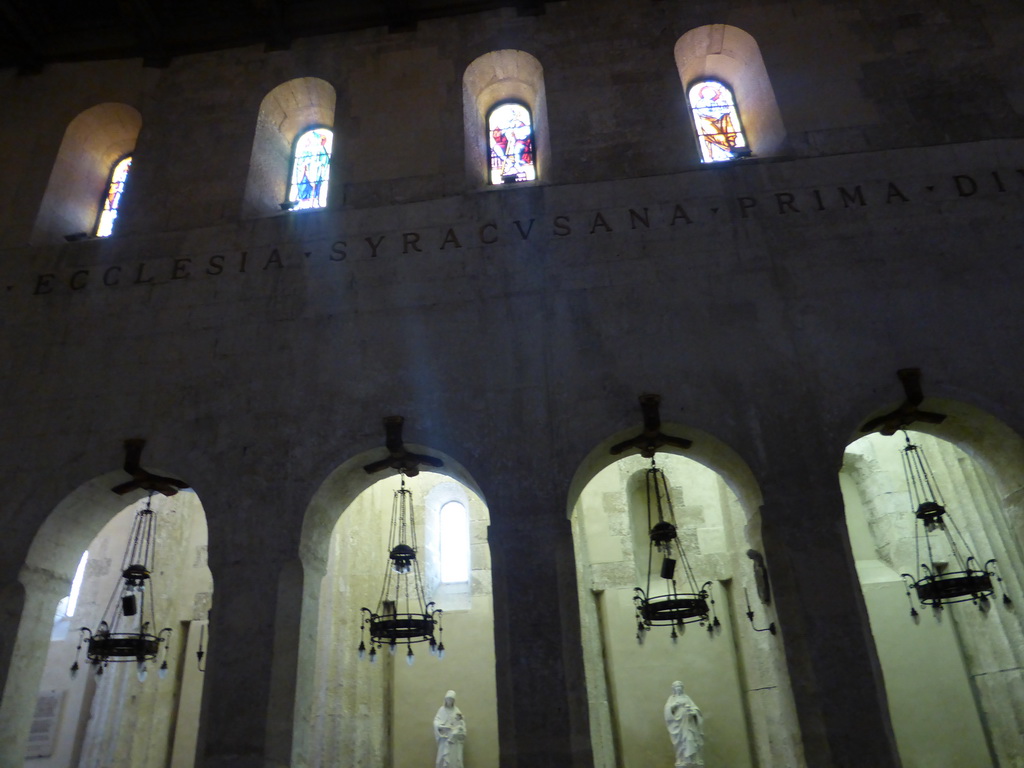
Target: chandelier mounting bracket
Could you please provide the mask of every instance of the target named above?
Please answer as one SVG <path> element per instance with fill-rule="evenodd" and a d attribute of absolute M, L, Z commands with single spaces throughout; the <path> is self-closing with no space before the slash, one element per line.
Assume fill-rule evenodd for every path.
<path fill-rule="evenodd" d="M 892 436 L 898 431 L 915 422 L 938 424 L 944 421 L 946 415 L 934 412 L 921 410 L 918 407 L 924 399 L 921 381 L 921 370 L 917 368 L 905 368 L 897 371 L 897 375 L 902 383 L 905 395 L 905 401 L 893 411 L 870 420 L 861 427 L 861 432 L 868 433 L 877 431 L 886 436 Z"/>
<path fill-rule="evenodd" d="M 123 495 L 137 489 L 160 493 L 165 496 L 173 496 L 180 490 L 190 487 L 185 482 L 179 479 L 155 474 L 141 467 L 141 456 L 146 440 L 139 438 L 131 438 L 124 441 L 125 456 L 124 471 L 133 478 L 110 489 L 116 494 Z"/>
<path fill-rule="evenodd" d="M 423 466 L 437 468 L 444 466 L 442 460 L 432 456 L 411 452 L 404 445 L 402 434 L 404 419 L 401 415 L 386 416 L 383 420 L 385 431 L 385 445 L 389 454 L 386 458 L 373 462 L 364 466 L 365 473 L 372 474 L 388 469 L 395 469 L 408 477 L 415 477 Z"/>
<path fill-rule="evenodd" d="M 693 445 L 691 440 L 661 433 L 660 402 L 661 398 L 659 394 L 646 393 L 639 396 L 640 405 L 643 416 L 643 430 L 639 435 L 616 444 L 610 448 L 611 455 L 618 455 L 632 448 L 639 449 L 641 455 L 645 458 L 653 458 L 657 450 L 665 446 L 687 449 Z"/>

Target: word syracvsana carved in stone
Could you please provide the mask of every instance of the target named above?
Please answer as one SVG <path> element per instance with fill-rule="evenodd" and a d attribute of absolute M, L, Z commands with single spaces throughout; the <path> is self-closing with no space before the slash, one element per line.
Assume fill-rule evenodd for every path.
<path fill-rule="evenodd" d="M 243 251 L 183 257 L 78 269 L 61 274 L 50 272 L 37 274 L 32 294 L 41 295 L 99 287 L 112 288 L 131 285 L 153 285 L 235 273 L 279 271 L 316 259 L 343 262 L 351 258 L 365 259 L 431 253 L 452 253 L 462 249 L 514 244 L 522 242 L 641 232 L 646 230 L 689 231 L 687 226 L 739 224 L 748 219 L 798 216 L 876 207 L 894 207 L 933 200 L 937 202 L 983 195 L 1024 192 L 1024 168 L 944 177 L 942 182 L 924 184 L 881 180 L 869 183 L 803 188 L 792 191 L 773 191 L 719 199 L 699 198 L 649 206 L 583 211 L 538 217 L 446 225 L 427 225 L 416 230 L 368 235 L 347 235 L 332 242 L 328 249 L 307 250 L 309 244 L 273 247 L 264 255 Z"/>

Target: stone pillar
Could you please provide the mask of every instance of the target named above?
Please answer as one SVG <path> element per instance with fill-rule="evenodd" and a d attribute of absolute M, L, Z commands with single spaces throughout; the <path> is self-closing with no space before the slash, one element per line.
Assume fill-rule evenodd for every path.
<path fill-rule="evenodd" d="M 287 506 L 264 489 L 234 489 L 217 499 L 203 497 L 209 524 L 209 563 L 214 583 L 200 731 L 199 763 L 206 768 L 285 768 L 289 763 L 293 707 L 290 693 L 282 693 L 280 681 L 286 677 L 294 684 L 296 655 L 287 649 L 298 646 L 298 610 L 279 610 L 280 596 L 301 601 L 287 585 L 292 582 L 301 520 L 291 521 L 269 511 Z"/>
<path fill-rule="evenodd" d="M 887 707 L 883 680 L 851 550 L 837 473 L 830 473 L 825 465 L 816 476 L 802 473 L 765 482 L 762 531 L 777 613 L 802 734 L 807 765 L 819 768 L 895 768 L 900 765 Z"/>
<path fill-rule="evenodd" d="M 489 536 L 492 564 L 499 726 L 500 760 L 501 768 L 580 768 L 593 765 L 589 731 L 575 564 L 570 523 L 560 505 L 553 504 L 554 512 L 546 518 L 534 518 L 492 505 Z"/>
<path fill-rule="evenodd" d="M 26 568 L 21 575 L 23 590 L 13 586 L 4 590 L 5 596 L 10 598 L 10 605 L 4 605 L 5 614 L 13 615 L 15 606 L 20 602 L 23 610 L 6 626 L 11 632 L 3 641 L 11 644 L 10 663 L 0 703 L 0 765 L 22 765 L 39 690 L 39 682 L 45 666 L 55 608 L 59 600 L 67 594 L 68 580 L 50 571 Z"/>

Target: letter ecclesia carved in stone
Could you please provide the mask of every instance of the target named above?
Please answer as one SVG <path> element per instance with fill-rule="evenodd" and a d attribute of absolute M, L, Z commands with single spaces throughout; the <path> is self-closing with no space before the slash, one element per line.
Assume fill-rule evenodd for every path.
<path fill-rule="evenodd" d="M 418 229 L 371 235 L 345 234 L 328 244 L 298 243 L 281 244 L 252 255 L 264 275 L 281 274 L 318 259 L 333 263 L 394 257 L 406 254 L 431 254 L 448 257 L 465 250 L 542 239 L 552 240 L 615 233 L 620 237 L 644 238 L 646 231 L 666 230 L 679 233 L 691 227 L 741 226 L 751 219 L 774 219 L 785 221 L 831 213 L 840 216 L 851 209 L 879 208 L 894 211 L 921 201 L 971 201 L 993 195 L 1024 195 L 1024 168 L 952 174 L 932 180 L 896 181 L 885 179 L 867 182 L 748 193 L 725 198 L 696 198 L 651 204 L 555 213 L 542 217 L 426 225 Z M 97 289 L 127 289 L 133 285 L 159 285 L 247 272 L 250 252 L 246 249 L 233 255 L 222 251 L 212 255 L 186 254 L 160 261 L 135 261 L 91 270 L 83 267 L 37 274 L 32 284 L 20 286 L 7 281 L 7 291 L 25 290 L 36 296 L 53 295 Z"/>

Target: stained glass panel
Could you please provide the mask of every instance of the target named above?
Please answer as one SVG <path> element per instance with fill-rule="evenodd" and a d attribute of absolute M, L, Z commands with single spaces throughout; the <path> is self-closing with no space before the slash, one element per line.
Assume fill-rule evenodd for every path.
<path fill-rule="evenodd" d="M 517 103 L 505 103 L 491 110 L 488 121 L 490 152 L 490 179 L 493 184 L 535 180 L 536 174 L 531 115 L 527 106 Z"/>
<path fill-rule="evenodd" d="M 326 206 L 333 138 L 332 130 L 324 128 L 317 128 L 308 131 L 300 136 L 296 143 L 292 169 L 290 190 L 288 200 L 295 203 L 294 209 L 320 208 Z"/>
<path fill-rule="evenodd" d="M 696 83 L 689 89 L 689 100 L 701 150 L 703 162 L 716 162 L 729 160 L 748 155 L 750 151 L 744 151 L 747 145 L 742 130 L 738 113 L 731 90 L 722 83 L 708 80 Z"/>
<path fill-rule="evenodd" d="M 131 156 L 122 159 L 116 163 L 111 173 L 107 192 L 97 224 L 96 237 L 108 237 L 112 232 L 126 181 L 131 165 Z"/>

